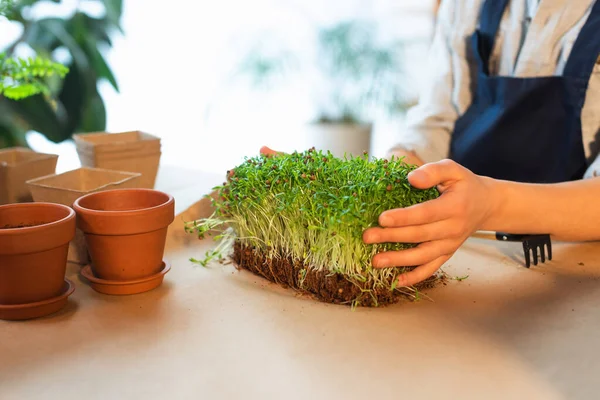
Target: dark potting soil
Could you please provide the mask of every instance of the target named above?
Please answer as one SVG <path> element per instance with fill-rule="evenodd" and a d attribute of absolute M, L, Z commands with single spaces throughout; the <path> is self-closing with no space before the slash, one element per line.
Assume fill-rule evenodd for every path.
<path fill-rule="evenodd" d="M 234 245 L 233 259 L 237 267 L 245 269 L 270 281 L 309 295 L 320 301 L 337 304 L 351 304 L 355 299 L 360 298 L 359 305 L 368 307 L 388 305 L 395 303 L 402 299 L 409 299 L 408 295 L 397 290 L 392 291 L 386 288 L 378 289 L 373 296 L 362 291 L 358 285 L 349 281 L 340 274 L 333 274 L 306 268 L 302 262 L 294 261 L 290 258 L 276 259 L 268 258 L 247 246 L 243 246 L 239 242 Z M 433 287 L 443 279 L 435 275 L 414 286 L 417 290 L 421 290 Z"/>

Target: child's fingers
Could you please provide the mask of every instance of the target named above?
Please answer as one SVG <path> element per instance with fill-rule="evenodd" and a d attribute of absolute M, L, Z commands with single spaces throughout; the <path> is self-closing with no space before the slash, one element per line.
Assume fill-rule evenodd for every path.
<path fill-rule="evenodd" d="M 440 240 L 422 243 L 413 248 L 397 251 L 390 251 L 377 254 L 372 258 L 372 263 L 375 268 L 387 268 L 413 266 L 426 264 L 436 259 L 441 256 L 451 254 L 455 252 L 462 242 L 461 240 Z"/>
<path fill-rule="evenodd" d="M 265 155 L 271 156 L 273 155 L 284 154 L 281 152 L 279 152 L 272 149 L 266 146 L 262 146 L 260 150 L 260 154 Z"/>
<path fill-rule="evenodd" d="M 446 220 L 440 221 L 428 224 L 399 227 L 385 228 L 375 227 L 367 229 L 363 234 L 363 241 L 368 244 L 381 243 L 420 243 L 454 237 L 458 237 L 461 233 L 456 226 L 456 222 L 450 218 Z"/>
<path fill-rule="evenodd" d="M 408 207 L 388 210 L 380 214 L 378 223 L 382 227 L 396 227 L 416 225 L 422 225 L 444 220 L 449 218 L 454 214 L 455 210 L 449 198 L 442 196 L 434 200 L 431 200 Z"/>
<path fill-rule="evenodd" d="M 409 173 L 408 178 L 411 185 L 420 189 L 425 189 L 434 187 L 438 185 L 447 183 L 449 181 L 455 181 L 464 178 L 465 174 L 465 169 L 454 161 L 448 160 L 443 160 L 435 163 L 426 164 Z"/>
<path fill-rule="evenodd" d="M 414 285 L 428 278 L 434 274 L 446 261 L 450 259 L 451 255 L 444 255 L 437 258 L 430 262 L 420 266 L 411 271 L 402 274 L 398 276 L 398 287 L 405 287 Z"/>

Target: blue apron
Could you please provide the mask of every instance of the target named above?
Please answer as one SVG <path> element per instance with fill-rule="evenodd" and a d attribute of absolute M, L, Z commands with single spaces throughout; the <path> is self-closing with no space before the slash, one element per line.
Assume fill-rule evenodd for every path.
<path fill-rule="evenodd" d="M 480 27 L 472 36 L 473 51 L 478 63 L 478 77 L 472 103 L 463 116 L 457 120 L 450 144 L 450 158 L 478 174 L 500 179 L 536 183 L 552 183 L 581 179 L 588 165 L 585 157 L 581 125 L 581 114 L 589 81 L 600 50 L 600 0 L 596 1 L 586 22 L 573 46 L 562 76 L 523 78 L 490 76 L 488 68 L 496 34 L 504 11 L 510 0 L 487 0 L 483 5 L 480 17 Z"/>

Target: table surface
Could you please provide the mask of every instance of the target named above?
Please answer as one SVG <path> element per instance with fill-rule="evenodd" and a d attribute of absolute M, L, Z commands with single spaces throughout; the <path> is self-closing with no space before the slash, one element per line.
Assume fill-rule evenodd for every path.
<path fill-rule="evenodd" d="M 166 168 L 161 170 L 156 187 L 175 195 L 179 215 L 170 228 L 166 253 L 173 266 L 161 287 L 147 293 L 130 296 L 107 296 L 94 292 L 79 275 L 80 266 L 69 264 L 67 275 L 77 287 L 65 309 L 52 316 L 24 322 L 0 322 L 0 400 L 25 399 L 279 399 L 450 398 L 473 399 L 533 398 L 538 399 L 584 399 L 597 398 L 600 358 L 598 305 L 600 301 L 600 244 L 554 244 L 554 261 L 529 269 L 523 268 L 520 245 L 470 238 L 443 269 L 451 276 L 469 276 L 463 281 L 455 280 L 425 293 L 430 297 L 417 302 L 403 302 L 387 308 L 351 310 L 347 307 L 319 303 L 224 264 L 203 268 L 187 261 L 191 257 L 199 257 L 214 244 L 183 233 L 182 221 L 208 214 L 207 201 L 196 202 L 223 178 L 215 175 Z"/>

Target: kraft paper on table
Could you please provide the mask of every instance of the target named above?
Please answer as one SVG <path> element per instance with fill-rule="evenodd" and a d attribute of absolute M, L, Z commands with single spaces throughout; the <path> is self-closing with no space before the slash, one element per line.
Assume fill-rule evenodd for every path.
<path fill-rule="evenodd" d="M 169 232 L 166 255 L 173 266 L 162 287 L 148 293 L 120 298 L 95 293 L 79 275 L 79 266 L 70 264 L 67 277 L 75 282 L 76 290 L 65 310 L 51 317 L 19 323 L 0 322 L 0 399 L 361 399 L 436 398 L 469 399 L 597 399 L 600 371 L 600 244 L 554 244 L 554 261 L 527 269 L 523 266 L 521 245 L 470 238 L 443 269 L 451 276 L 470 276 L 463 281 L 453 280 L 426 293 L 433 301 L 403 302 L 380 310 L 359 308 L 353 312 L 349 307 L 319 303 L 228 265 L 196 266 L 187 259 L 201 256 L 215 243 L 210 240 L 201 241 L 183 231 L 182 222 L 209 214 L 209 201 L 202 199 L 176 218 Z"/>

